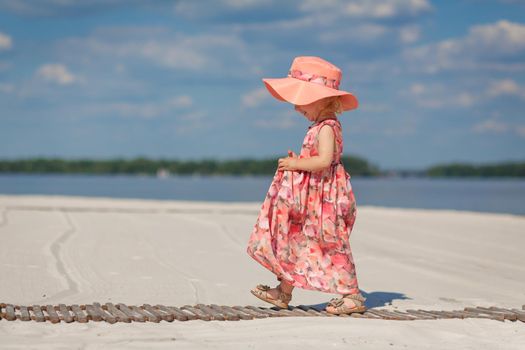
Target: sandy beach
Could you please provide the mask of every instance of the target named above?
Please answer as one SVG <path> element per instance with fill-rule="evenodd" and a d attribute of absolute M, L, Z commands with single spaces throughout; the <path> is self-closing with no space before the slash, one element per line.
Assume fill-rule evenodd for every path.
<path fill-rule="evenodd" d="M 139 200 L 84 197 L 19 195 L 0 195 L 0 234 L 1 302 L 22 305 L 41 304 L 109 302 L 140 305 L 144 303 L 172 305 L 209 304 L 270 306 L 250 294 L 249 289 L 259 283 L 275 285 L 276 277 L 245 254 L 246 244 L 262 203 Z M 449 310 L 472 306 L 496 306 L 518 308 L 525 303 L 525 267 L 523 263 L 525 240 L 525 216 L 445 210 L 403 209 L 358 205 L 357 219 L 350 239 L 360 287 L 368 307 L 385 307 L 391 309 L 423 308 Z M 289 349 L 305 349 L 325 347 L 348 348 L 356 344 L 361 349 L 441 349 L 445 348 L 484 349 L 522 349 L 525 342 L 525 324 L 521 322 L 469 319 L 400 321 L 348 318 L 285 317 L 243 321 L 203 321 L 115 324 L 99 322 L 60 324 L 0 320 L 0 335 L 4 349 L 38 348 L 101 348 L 152 349 L 173 347 L 193 349 L 209 348 L 262 349 L 272 344 Z M 291 304 L 321 304 L 338 295 L 296 289 Z"/>

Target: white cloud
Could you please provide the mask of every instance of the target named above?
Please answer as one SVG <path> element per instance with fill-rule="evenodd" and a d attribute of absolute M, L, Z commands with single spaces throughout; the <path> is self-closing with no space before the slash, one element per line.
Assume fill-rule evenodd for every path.
<path fill-rule="evenodd" d="M 472 94 L 468 92 L 462 92 L 460 93 L 459 93 L 454 101 L 455 101 L 457 105 L 464 107 L 468 107 L 472 106 L 476 101 L 477 103 L 477 96 Z"/>
<path fill-rule="evenodd" d="M 401 55 L 411 70 L 422 71 L 428 73 L 435 73 L 445 70 L 480 69 L 507 71 L 525 71 L 525 64 L 521 58 L 525 53 L 525 25 L 504 20 L 484 25 L 475 25 L 470 28 L 467 35 L 461 38 L 447 39 L 436 43 L 405 49 Z"/>
<path fill-rule="evenodd" d="M 171 106 L 176 108 L 183 107 L 188 107 L 192 105 L 193 105 L 193 100 L 191 96 L 185 95 L 181 95 L 172 98 L 167 101 L 167 104 Z"/>
<path fill-rule="evenodd" d="M 403 66 L 396 60 L 389 56 L 390 57 L 382 57 L 366 60 L 355 60 L 350 57 L 348 58 L 348 63 L 342 64 L 341 67 L 343 74 L 341 89 L 345 90 L 345 86 L 347 86 L 346 90 L 352 92 L 353 86 L 359 84 L 363 84 L 367 85 L 372 84 L 376 84 L 380 85 L 389 80 L 398 79 L 403 72 Z"/>
<path fill-rule="evenodd" d="M 255 7 L 267 4 L 269 2 L 266 0 L 223 0 L 223 3 L 228 6 L 234 8 L 244 8 Z"/>
<path fill-rule="evenodd" d="M 415 134 L 417 131 L 417 122 L 416 118 L 407 118 L 403 121 L 400 120 L 396 125 L 391 127 L 387 126 L 383 126 L 380 130 L 380 132 L 386 135 L 391 136 L 402 136 Z"/>
<path fill-rule="evenodd" d="M 486 95 L 489 97 L 497 97 L 503 95 L 510 95 L 517 96 L 525 100 L 525 86 L 521 86 L 517 84 L 514 80 L 507 78 L 508 79 L 503 79 L 491 82 L 486 91 Z"/>
<path fill-rule="evenodd" d="M 152 0 L 149 1 L 137 0 L 51 0 L 0 0 L 0 10 L 24 16 L 39 17 L 63 16 L 74 15 L 76 16 L 113 10 L 120 7 L 141 6 L 147 7 L 152 6 L 156 1 Z M 163 2 L 160 0 L 156 2 Z"/>
<path fill-rule="evenodd" d="M 318 34 L 318 38 L 320 42 L 327 43 L 349 42 L 350 41 L 354 42 L 358 41 L 360 42 L 373 41 L 383 37 L 391 32 L 389 28 L 383 25 L 370 23 L 366 23 L 364 24 L 357 24 L 351 27 L 346 27 L 336 31 L 332 28 L 326 31 L 323 31 Z"/>
<path fill-rule="evenodd" d="M 263 33 L 278 32 L 285 30 L 299 30 L 314 27 L 319 27 L 325 25 L 335 18 L 333 14 L 321 14 L 316 16 L 306 16 L 293 18 L 279 19 L 270 21 L 258 22 L 234 23 L 228 23 L 227 26 L 237 32 L 249 31 L 249 30 Z"/>
<path fill-rule="evenodd" d="M 120 63 L 118 63 L 117 65 L 116 63 L 114 70 L 116 71 L 114 72 L 120 73 L 124 73 L 126 70 L 126 66 L 124 64 Z"/>
<path fill-rule="evenodd" d="M 218 19 L 218 28 L 224 28 L 248 37 L 274 37 L 273 44 L 287 46 L 291 39 L 296 46 L 298 41 L 310 41 L 307 45 L 312 43 L 312 39 L 318 39 L 321 44 L 339 44 L 350 41 L 354 43 L 370 43 L 377 45 L 378 39 L 390 46 L 397 43 L 406 44 L 414 43 L 420 38 L 420 29 L 410 23 L 418 20 L 420 16 L 433 9 L 428 0 L 354 0 L 350 2 L 346 0 L 330 0 L 326 1 L 310 0 L 305 0 L 293 2 L 280 2 L 272 0 L 262 1 L 258 0 L 242 2 L 252 12 L 245 12 L 252 20 L 244 20 L 243 13 L 239 12 L 239 8 L 224 1 L 180 1 L 175 7 L 177 14 L 192 18 L 206 18 L 213 17 Z M 265 20 L 260 20 L 258 10 L 264 10 Z"/>
<path fill-rule="evenodd" d="M 0 51 L 3 50 L 7 50 L 12 48 L 12 38 L 8 35 L 4 33 L 0 32 Z"/>
<path fill-rule="evenodd" d="M 320 32 L 317 36 L 320 42 L 330 44 L 335 44 L 343 42 L 352 44 L 357 42 L 362 43 L 372 42 L 376 44 L 380 39 L 384 43 L 391 43 L 412 44 L 420 39 L 420 28 L 416 25 L 390 26 L 382 24 L 381 23 L 357 23 L 351 26 L 342 26 L 336 30 L 332 27 L 327 28 L 327 30 L 319 30 Z"/>
<path fill-rule="evenodd" d="M 151 102 L 116 102 L 93 104 L 83 110 L 83 113 L 91 115 L 106 115 L 133 118 L 151 119 L 163 116 L 167 116 L 173 113 L 191 106 L 193 102 L 192 98 L 187 95 L 178 95 L 161 101 Z"/>
<path fill-rule="evenodd" d="M 204 34 L 192 36 L 178 35 L 175 40 L 161 41 L 157 41 L 153 40 L 142 43 L 136 43 L 129 46 L 125 44 L 121 45 L 121 50 L 130 54 L 136 53 L 152 61 L 169 68 L 199 70 L 210 71 L 215 70 L 220 71 L 221 68 L 225 68 L 221 60 L 224 56 L 231 57 L 235 57 L 234 51 L 240 56 L 245 47 L 243 42 L 236 35 L 222 34 Z M 217 54 L 219 51 L 223 56 Z M 240 63 L 238 59 L 236 63 Z"/>
<path fill-rule="evenodd" d="M 190 132 L 197 130 L 209 129 L 214 127 L 214 122 L 210 119 L 205 111 L 193 111 L 183 114 L 179 114 L 175 116 L 176 120 L 174 124 L 174 130 L 176 134 L 183 135 Z"/>
<path fill-rule="evenodd" d="M 355 0 L 351 2 L 344 0 L 319 1 L 315 0 L 308 0 L 295 3 L 289 15 L 283 18 L 279 17 L 270 20 L 235 23 L 227 23 L 227 27 L 238 32 L 277 37 L 282 45 L 287 45 L 283 35 L 293 41 L 310 40 L 311 45 L 311 38 L 316 39 L 322 44 L 353 45 L 357 43 L 379 45 L 386 44 L 387 48 L 399 44 L 408 44 L 416 42 L 420 36 L 420 30 L 417 25 L 411 24 L 423 14 L 433 9 L 428 0 Z M 377 19 L 385 19 L 382 23 Z"/>
<path fill-rule="evenodd" d="M 126 51 L 132 54 L 136 53 L 154 62 L 156 62 L 166 67 L 182 69 L 190 69 L 195 70 L 204 67 L 208 61 L 207 57 L 193 48 L 185 47 L 182 45 L 162 43 L 160 42 L 151 41 L 149 42 L 127 45 L 125 44 L 119 47 L 123 52 Z"/>
<path fill-rule="evenodd" d="M 425 0 L 356 0 L 352 1 L 342 0 L 321 1 L 317 0 L 305 0 L 299 5 L 299 9 L 305 12 L 313 12 L 332 11 L 343 16 L 361 18 L 386 19 L 405 17 L 416 17 L 433 9 L 429 1 Z"/>
<path fill-rule="evenodd" d="M 473 26 L 469 31 L 469 35 L 463 40 L 469 49 L 473 49 L 483 55 L 492 56 L 493 53 L 498 56 L 512 55 L 525 52 L 525 25 L 519 23 L 515 23 L 505 20 L 501 20 L 493 24 Z"/>
<path fill-rule="evenodd" d="M 89 37 L 71 38 L 65 39 L 58 44 L 59 51 L 65 55 L 69 55 L 71 61 L 79 62 L 76 56 L 86 57 L 91 61 L 105 59 L 113 61 L 117 59 L 126 61 L 127 67 L 135 64 L 134 60 L 146 60 L 160 67 L 187 72 L 191 71 L 197 74 L 217 77 L 227 75 L 238 77 L 246 77 L 247 72 L 253 72 L 256 68 L 248 57 L 247 46 L 237 34 L 225 33 L 207 33 L 192 35 L 178 32 L 173 33 L 157 28 L 153 30 L 133 28 L 130 33 L 125 29 L 118 30 L 113 28 L 105 30 L 98 28 Z"/>
<path fill-rule="evenodd" d="M 247 107 L 256 107 L 260 105 L 263 101 L 267 99 L 270 95 L 269 91 L 263 85 L 263 87 L 253 90 L 243 95 L 241 99 L 242 99 L 242 106 Z"/>
<path fill-rule="evenodd" d="M 436 108 L 461 107 L 463 108 L 472 106 L 478 101 L 480 97 L 467 91 L 461 91 L 461 88 L 453 89 L 440 83 L 426 84 L 415 82 L 408 87 L 408 89 L 399 91 L 399 95 L 406 96 L 413 104 L 428 108 Z"/>
<path fill-rule="evenodd" d="M 409 26 L 404 26 L 399 29 L 399 38 L 401 42 L 407 44 L 411 44 L 419 40 L 420 36 L 420 29 L 418 26 L 414 25 L 407 25 Z"/>
<path fill-rule="evenodd" d="M 505 132 L 508 130 L 508 126 L 505 122 L 491 119 L 492 120 L 486 120 L 482 122 L 475 124 L 472 129 L 475 132 L 480 133 L 487 132 L 491 132 L 500 133 Z"/>
<path fill-rule="evenodd" d="M 525 138 L 525 125 L 521 126 L 519 126 L 515 128 L 515 132 L 520 136 Z"/>
<path fill-rule="evenodd" d="M 12 93 L 14 90 L 14 86 L 11 84 L 4 83 L 0 83 L 0 92 L 3 93 Z"/>
<path fill-rule="evenodd" d="M 262 9 L 271 16 L 285 10 L 285 7 L 290 7 L 288 3 L 275 0 L 201 0 L 197 1 L 191 0 L 177 0 L 173 7 L 174 14 L 178 16 L 183 16 L 190 19 L 219 18 L 224 17 L 230 21 L 235 18 L 231 14 L 244 14 L 261 10 Z M 241 16 L 237 18 L 243 18 Z"/>
<path fill-rule="evenodd" d="M 36 73 L 37 77 L 41 77 L 45 80 L 57 83 L 61 85 L 68 85 L 74 83 L 77 79 L 67 68 L 64 64 L 44 64 L 38 68 Z"/>
<path fill-rule="evenodd" d="M 513 124 L 500 120 L 492 118 L 480 122 L 472 126 L 471 131 L 478 133 L 494 133 L 498 134 L 509 133 L 509 132 L 514 133 L 520 137 L 525 138 L 525 125 L 521 125 Z"/>
<path fill-rule="evenodd" d="M 378 103 L 363 103 L 359 105 L 359 109 L 360 111 L 373 112 L 371 113 L 380 112 L 387 112 L 391 111 L 391 107 L 389 105 Z"/>
<path fill-rule="evenodd" d="M 153 103 L 148 103 L 144 104 L 140 103 L 124 102 L 116 102 L 103 105 L 99 105 L 98 112 L 107 112 L 114 113 L 120 116 L 131 117 L 136 117 L 148 119 L 156 117 L 159 115 L 162 109 L 160 106 Z"/>
<path fill-rule="evenodd" d="M 281 113 L 281 115 L 275 116 L 267 117 L 263 115 L 259 116 L 257 120 L 254 122 L 254 126 L 263 128 L 272 129 L 288 129 L 296 127 L 298 123 L 300 116 L 294 109 L 293 111 L 289 111 Z"/>
<path fill-rule="evenodd" d="M 417 82 L 412 83 L 406 90 L 401 90 L 400 94 L 408 97 L 414 104 L 425 107 L 432 108 L 463 107 L 469 107 L 478 104 L 483 104 L 493 99 L 503 95 L 516 96 L 525 100 L 525 86 L 521 86 L 511 79 L 507 78 L 488 82 L 485 89 L 470 89 L 459 86 L 448 87 L 442 83 L 425 84 Z"/>
<path fill-rule="evenodd" d="M 426 86 L 420 83 L 413 83 L 410 87 L 410 89 L 409 89 L 412 94 L 417 96 L 423 94 L 426 90 Z"/>
<path fill-rule="evenodd" d="M 77 47 L 81 50 L 86 50 L 97 55 L 115 56 L 121 58 L 138 57 L 143 58 L 169 68 L 188 69 L 194 70 L 203 67 L 207 62 L 207 57 L 187 43 L 165 42 L 153 39 L 149 40 L 136 40 L 116 41 L 108 40 L 102 36 L 98 37 L 71 39 L 66 40 L 63 45 L 71 47 Z"/>

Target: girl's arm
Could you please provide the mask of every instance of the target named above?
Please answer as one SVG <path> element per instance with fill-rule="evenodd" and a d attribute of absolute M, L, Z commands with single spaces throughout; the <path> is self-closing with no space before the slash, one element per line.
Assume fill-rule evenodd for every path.
<path fill-rule="evenodd" d="M 313 172 L 321 170 L 331 165 L 335 148 L 335 136 L 332 127 L 323 127 L 326 125 L 323 125 L 320 130 L 318 136 L 318 155 L 307 158 L 295 158 L 295 162 L 294 167 L 296 170 L 313 171 Z"/>

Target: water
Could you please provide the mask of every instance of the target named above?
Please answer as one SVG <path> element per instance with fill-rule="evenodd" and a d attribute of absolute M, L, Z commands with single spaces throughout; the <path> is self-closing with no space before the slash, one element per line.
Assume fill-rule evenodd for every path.
<path fill-rule="evenodd" d="M 65 195 L 170 200 L 244 201 L 262 202 L 272 180 L 272 176 L 174 176 L 161 178 L 146 176 L 116 175 L 8 174 L 0 174 L 0 194 L 11 194 Z M 352 175 L 351 182 L 358 205 L 371 205 L 391 207 L 437 209 L 450 209 L 525 215 L 525 179 L 497 179 L 463 178 L 459 179 L 445 178 L 441 179 L 421 178 L 362 178 Z"/>

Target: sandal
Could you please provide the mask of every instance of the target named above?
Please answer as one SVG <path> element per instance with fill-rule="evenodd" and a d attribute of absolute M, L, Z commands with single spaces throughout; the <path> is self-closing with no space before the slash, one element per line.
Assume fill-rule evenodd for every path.
<path fill-rule="evenodd" d="M 367 309 L 363 302 L 367 299 L 360 294 L 344 294 L 342 298 L 332 298 L 326 307 L 331 306 L 335 309 L 332 311 L 328 311 L 328 309 L 324 310 L 328 313 L 336 315 L 343 314 L 350 314 L 356 312 L 361 313 L 366 311 Z M 348 307 L 344 302 L 344 298 L 350 299 L 354 302 L 355 306 L 353 307 Z"/>
<path fill-rule="evenodd" d="M 288 308 L 288 304 L 292 298 L 292 294 L 290 294 L 283 292 L 279 285 L 275 288 L 279 291 L 279 295 L 277 299 L 273 298 L 267 291 L 272 288 L 267 285 L 258 284 L 256 288 L 251 290 L 251 293 L 260 299 L 267 302 L 272 304 L 281 308 Z"/>

